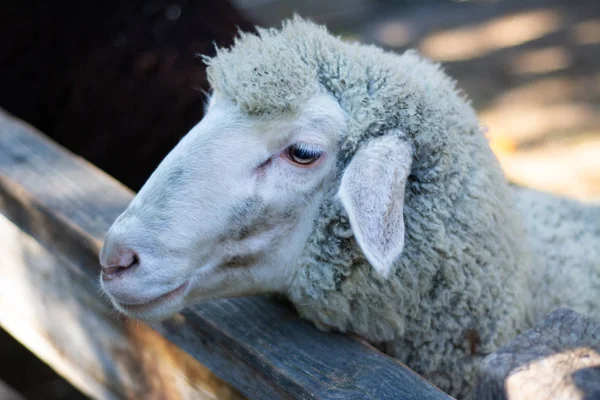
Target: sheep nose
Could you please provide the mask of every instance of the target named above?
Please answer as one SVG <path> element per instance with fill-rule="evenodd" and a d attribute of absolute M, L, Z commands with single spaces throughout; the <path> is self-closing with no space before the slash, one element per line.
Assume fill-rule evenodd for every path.
<path fill-rule="evenodd" d="M 111 280 L 115 278 L 125 271 L 139 264 L 139 258 L 136 252 L 129 248 L 119 247 L 115 246 L 109 249 L 106 246 L 101 253 L 100 261 L 102 268 L 101 276 L 103 280 Z"/>

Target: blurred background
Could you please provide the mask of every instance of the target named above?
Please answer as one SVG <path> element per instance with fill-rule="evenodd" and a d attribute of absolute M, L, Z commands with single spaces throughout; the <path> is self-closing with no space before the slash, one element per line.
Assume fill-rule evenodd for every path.
<path fill-rule="evenodd" d="M 600 1 L 596 0 L 269 0 L 237 0 L 223 1 L 175 0 L 37 1 L 3 0 L 0 4 L 0 107 L 28 122 L 64 146 L 92 162 L 137 191 L 155 167 L 184 134 L 202 117 L 207 86 L 200 54 L 214 54 L 214 45 L 230 45 L 237 28 L 250 31 L 255 24 L 273 28 L 295 12 L 327 25 L 331 31 L 348 40 L 376 44 L 397 53 L 413 47 L 440 63 L 470 98 L 484 124 L 492 146 L 511 182 L 590 202 L 600 202 Z M 0 400 L 4 399 L 2 380 L 27 399 L 79 399 L 84 397 L 0 330 Z"/>

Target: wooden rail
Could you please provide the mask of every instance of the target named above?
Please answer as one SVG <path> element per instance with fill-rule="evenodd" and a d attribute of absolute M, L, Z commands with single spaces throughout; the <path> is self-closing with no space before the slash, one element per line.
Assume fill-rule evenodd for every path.
<path fill-rule="evenodd" d="M 170 320 L 154 325 L 124 319 L 114 312 L 98 290 L 98 254 L 103 238 L 111 223 L 132 199 L 133 193 L 87 162 L 63 149 L 23 122 L 0 110 L 0 325 L 85 393 L 95 398 L 127 398 L 276 399 L 450 399 L 446 395 L 396 360 L 381 353 L 359 339 L 339 334 L 318 332 L 310 323 L 299 319 L 295 313 L 272 298 L 256 297 L 208 302 L 186 310 Z"/>
<path fill-rule="evenodd" d="M 5 400 L 25 400 L 22 396 L 15 391 L 5 383 L 1 380 L 0 381 L 0 399 Z"/>

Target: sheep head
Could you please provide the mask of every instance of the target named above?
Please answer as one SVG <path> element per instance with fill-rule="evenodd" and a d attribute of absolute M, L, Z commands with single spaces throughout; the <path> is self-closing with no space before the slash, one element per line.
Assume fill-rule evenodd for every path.
<path fill-rule="evenodd" d="M 305 243 L 313 231 L 319 208 L 325 198 L 333 196 L 347 214 L 356 238 L 366 257 L 378 273 L 387 276 L 395 259 L 400 255 L 404 239 L 402 200 L 411 160 L 410 148 L 400 132 L 374 139 L 362 146 L 340 175 L 338 156 L 346 128 L 345 115 L 338 102 L 329 94 L 322 92 L 314 95 L 293 113 L 262 118 L 247 114 L 236 104 L 215 94 L 211 99 L 205 118 L 190 131 L 163 161 L 108 233 L 101 255 L 103 270 L 101 284 L 117 309 L 131 316 L 144 319 L 164 318 L 186 306 L 202 300 L 274 292 L 285 293 L 293 281 Z"/>
<path fill-rule="evenodd" d="M 471 108 L 439 66 L 410 51 L 398 56 L 375 47 L 343 42 L 320 27 L 297 18 L 284 24 L 282 30 L 259 30 L 258 35 L 241 34 L 231 49 L 221 50 L 207 61 L 207 74 L 213 90 L 205 116 L 167 156 L 108 233 L 100 259 L 103 266 L 101 285 L 119 311 L 139 319 L 162 319 L 194 303 L 209 299 L 268 293 L 283 293 L 294 303 L 299 313 L 320 328 L 354 333 L 376 343 L 402 338 L 406 343 L 397 349 L 420 361 L 420 349 L 435 348 L 435 354 L 445 351 L 438 332 L 459 339 L 471 328 L 481 333 L 482 348 L 489 349 L 506 339 L 507 326 L 522 326 L 528 290 L 525 286 L 528 264 L 523 231 L 506 181 Z M 435 373 L 438 367 L 424 359 L 419 371 Z"/>

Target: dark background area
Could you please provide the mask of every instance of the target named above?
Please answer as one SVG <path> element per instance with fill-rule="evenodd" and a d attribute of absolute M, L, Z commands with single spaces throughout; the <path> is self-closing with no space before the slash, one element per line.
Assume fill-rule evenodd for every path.
<path fill-rule="evenodd" d="M 202 90 L 207 89 L 203 63 L 199 54 L 213 54 L 215 44 L 221 46 L 230 44 L 238 26 L 245 31 L 253 26 L 225 1 L 183 1 L 177 2 L 138 0 L 125 1 L 115 0 L 83 2 L 75 0 L 25 2 L 17 0 L 7 0 L 0 7 L 0 106 L 28 122 L 71 150 L 87 159 L 132 188 L 139 189 L 149 174 L 186 131 L 190 129 L 203 115 L 204 96 Z"/>

